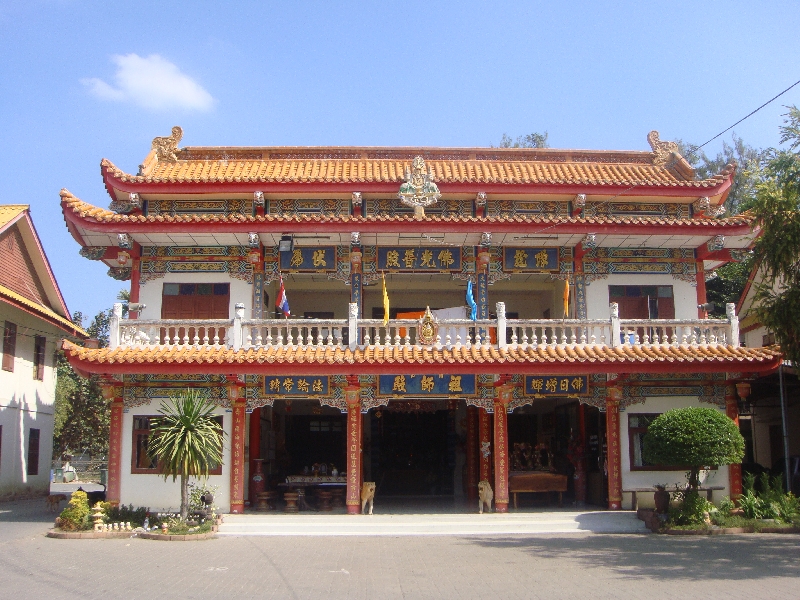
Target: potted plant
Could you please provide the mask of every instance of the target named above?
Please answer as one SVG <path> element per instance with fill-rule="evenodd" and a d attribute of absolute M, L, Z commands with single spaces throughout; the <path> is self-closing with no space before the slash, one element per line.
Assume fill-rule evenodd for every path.
<path fill-rule="evenodd" d="M 666 484 L 655 484 L 654 486 L 656 490 L 654 494 L 655 512 L 658 514 L 666 514 L 669 510 L 671 495 L 666 489 Z"/>

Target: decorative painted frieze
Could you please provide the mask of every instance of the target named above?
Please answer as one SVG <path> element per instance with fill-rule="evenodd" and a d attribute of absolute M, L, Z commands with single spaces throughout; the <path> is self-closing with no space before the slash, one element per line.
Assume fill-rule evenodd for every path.
<path fill-rule="evenodd" d="M 696 267 L 693 249 L 684 248 L 593 248 L 583 256 L 583 269 L 587 283 L 599 279 L 604 278 L 611 274 L 667 274 L 680 279 L 691 282 L 695 282 Z"/>
<path fill-rule="evenodd" d="M 240 246 L 205 246 L 201 247 L 193 246 L 184 247 L 172 246 L 148 246 L 142 248 L 142 257 L 140 263 L 141 275 L 139 281 L 143 284 L 154 279 L 162 278 L 168 273 L 222 273 L 253 284 L 253 265 L 247 260 L 248 248 Z"/>

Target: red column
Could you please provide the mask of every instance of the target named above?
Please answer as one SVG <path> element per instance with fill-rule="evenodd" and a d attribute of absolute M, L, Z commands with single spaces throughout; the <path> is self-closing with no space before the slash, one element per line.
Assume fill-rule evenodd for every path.
<path fill-rule="evenodd" d="M 114 506 L 120 505 L 121 485 L 121 460 L 122 438 L 123 402 L 121 395 L 122 388 L 111 388 L 114 395 L 111 406 L 109 438 L 108 471 L 108 475 L 106 491 L 106 500 Z"/>
<path fill-rule="evenodd" d="M 255 408 L 250 415 L 249 444 L 249 459 L 251 484 L 249 492 L 251 507 L 254 506 L 256 499 L 254 495 L 255 488 L 252 484 L 252 477 L 257 470 L 255 460 L 261 458 L 261 408 Z"/>
<path fill-rule="evenodd" d="M 508 488 L 509 459 L 508 454 L 507 407 L 512 398 L 513 388 L 509 385 L 502 385 L 497 388 L 494 406 L 494 451 L 495 485 L 494 495 L 495 503 L 495 512 L 503 513 L 508 512 L 509 495 Z"/>
<path fill-rule="evenodd" d="M 742 493 L 742 475 L 741 464 L 732 464 L 728 466 L 729 470 L 729 478 L 730 498 L 734 500 L 738 500 Z M 725 399 L 726 403 L 726 415 L 735 422 L 738 429 L 739 425 L 738 407 L 735 386 L 731 384 L 726 385 Z"/>
<path fill-rule="evenodd" d="M 347 477 L 346 500 L 347 514 L 360 514 L 361 510 L 360 492 L 362 471 L 361 451 L 362 439 L 362 423 L 360 393 L 360 387 L 356 384 L 350 384 L 345 391 L 348 410 L 347 423 Z"/>
<path fill-rule="evenodd" d="M 607 447 L 608 493 L 608 509 L 613 510 L 620 510 L 622 506 L 621 461 L 620 428 L 620 422 L 619 405 L 622 393 L 620 388 L 611 387 L 606 390 L 606 425 Z"/>
<path fill-rule="evenodd" d="M 132 251 L 133 256 L 131 263 L 131 278 L 129 299 L 131 303 L 138 303 L 140 298 L 140 277 L 141 247 L 138 243 L 134 243 Z M 138 318 L 138 311 L 131 311 L 129 318 L 134 319 Z"/>
<path fill-rule="evenodd" d="M 245 421 L 246 399 L 238 397 L 238 389 L 237 392 L 229 394 L 232 404 L 231 466 L 230 495 L 230 513 L 244 513 L 244 490 L 245 430 Z"/>
<path fill-rule="evenodd" d="M 478 408 L 473 406 L 467 406 L 467 413 L 466 436 L 466 445 L 465 449 L 466 457 L 466 475 L 467 497 L 469 501 L 474 503 L 478 497 L 477 491 L 478 473 Z"/>
<path fill-rule="evenodd" d="M 484 408 L 478 408 L 478 439 L 479 445 L 478 449 L 479 455 L 479 481 L 490 481 L 491 477 L 491 468 L 490 464 L 491 448 L 491 416 Z"/>

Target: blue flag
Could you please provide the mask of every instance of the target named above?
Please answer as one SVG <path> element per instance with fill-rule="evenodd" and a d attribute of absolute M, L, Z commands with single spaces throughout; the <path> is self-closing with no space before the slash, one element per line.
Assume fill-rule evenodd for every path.
<path fill-rule="evenodd" d="M 466 292 L 466 301 L 470 309 L 470 319 L 475 321 L 477 317 L 477 305 L 473 297 L 472 281 L 468 280 Z"/>

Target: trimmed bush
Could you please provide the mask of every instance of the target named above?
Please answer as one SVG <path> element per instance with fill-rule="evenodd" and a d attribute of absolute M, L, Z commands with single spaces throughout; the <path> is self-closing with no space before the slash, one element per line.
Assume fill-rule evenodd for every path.
<path fill-rule="evenodd" d="M 59 518 L 59 525 L 61 529 L 70 531 L 77 530 L 90 529 L 89 516 L 90 512 L 87 495 L 84 491 L 74 491 L 68 504 L 64 509 Z"/>
<path fill-rule="evenodd" d="M 705 467 L 740 463 L 744 455 L 744 440 L 733 420 L 713 408 L 690 407 L 669 410 L 656 418 L 649 426 L 643 440 L 643 458 L 652 465 L 683 466 L 689 470 L 689 489 L 696 491 L 699 484 L 699 471 Z"/>

